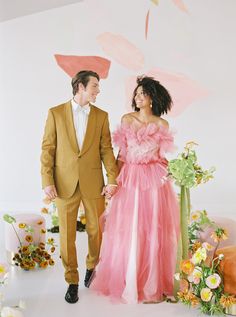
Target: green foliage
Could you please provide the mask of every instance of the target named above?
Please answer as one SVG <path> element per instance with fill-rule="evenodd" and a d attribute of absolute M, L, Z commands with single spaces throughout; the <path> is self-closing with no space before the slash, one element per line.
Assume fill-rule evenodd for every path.
<path fill-rule="evenodd" d="M 190 188 L 199 185 L 199 184 L 208 182 L 209 180 L 213 178 L 213 174 L 215 170 L 213 167 L 208 170 L 203 170 L 201 166 L 197 162 L 197 156 L 195 151 L 191 148 L 197 144 L 193 142 L 187 143 L 183 152 L 178 155 L 177 159 L 170 160 L 168 166 L 168 171 L 170 176 L 175 180 L 175 184 L 179 186 L 184 186 Z"/>

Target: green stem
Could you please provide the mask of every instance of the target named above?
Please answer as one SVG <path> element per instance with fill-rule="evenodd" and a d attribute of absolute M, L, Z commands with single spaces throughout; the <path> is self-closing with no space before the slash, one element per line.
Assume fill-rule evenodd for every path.
<path fill-rule="evenodd" d="M 22 248 L 22 244 L 19 236 L 13 224 L 11 224 L 16 235 L 20 245 Z"/>
<path fill-rule="evenodd" d="M 186 186 L 181 186 L 180 201 L 180 226 L 182 242 L 182 259 L 188 259 L 189 245 L 188 231 L 188 227 L 190 212 L 190 195 L 189 188 L 184 187 Z"/>

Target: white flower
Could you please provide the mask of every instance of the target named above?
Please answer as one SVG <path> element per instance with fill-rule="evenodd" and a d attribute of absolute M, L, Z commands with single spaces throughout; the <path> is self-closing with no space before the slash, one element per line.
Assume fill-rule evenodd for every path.
<path fill-rule="evenodd" d="M 219 254 L 218 258 L 220 259 L 218 260 L 222 260 L 224 258 L 224 254 Z"/>
<path fill-rule="evenodd" d="M 25 309 L 26 309 L 26 303 L 22 300 L 20 300 L 18 306 L 20 307 L 18 308 Z"/>
<path fill-rule="evenodd" d="M 180 279 L 180 273 L 175 273 L 174 276 L 175 279 L 179 281 Z"/>
<path fill-rule="evenodd" d="M 4 308 L 3 306 L 1 313 L 1 317 L 23 317 L 23 316 L 22 312 L 18 310 L 11 307 L 5 306 Z"/>
<path fill-rule="evenodd" d="M 203 288 L 200 293 L 200 294 L 202 301 L 207 302 L 209 302 L 211 299 L 213 294 L 209 288 Z"/>
<path fill-rule="evenodd" d="M 193 271 L 188 277 L 188 280 L 190 283 L 199 284 L 200 281 L 202 276 L 202 268 L 198 266 L 196 266 Z"/>
<path fill-rule="evenodd" d="M 221 281 L 221 277 L 216 273 L 213 274 L 207 277 L 206 281 L 206 285 L 211 289 L 215 289 L 220 285 Z"/>
<path fill-rule="evenodd" d="M 208 251 L 210 251 L 214 249 L 214 247 L 210 244 L 206 242 L 205 241 L 202 245 L 202 247 L 206 249 Z"/>
<path fill-rule="evenodd" d="M 190 216 L 191 218 L 191 222 L 199 222 L 201 219 L 201 211 L 194 211 L 196 212 L 192 212 Z"/>

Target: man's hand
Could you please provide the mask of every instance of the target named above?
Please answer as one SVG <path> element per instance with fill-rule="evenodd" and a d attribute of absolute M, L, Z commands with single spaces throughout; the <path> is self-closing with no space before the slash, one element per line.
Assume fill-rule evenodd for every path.
<path fill-rule="evenodd" d="M 47 197 L 48 197 L 52 200 L 53 200 L 57 197 L 57 193 L 56 188 L 54 185 L 50 185 L 46 187 L 45 186 L 44 191 L 45 193 Z"/>
<path fill-rule="evenodd" d="M 101 194 L 104 195 L 106 199 L 111 199 L 112 196 L 116 193 L 118 186 L 116 185 L 110 185 L 112 184 L 104 186 L 103 190 Z"/>

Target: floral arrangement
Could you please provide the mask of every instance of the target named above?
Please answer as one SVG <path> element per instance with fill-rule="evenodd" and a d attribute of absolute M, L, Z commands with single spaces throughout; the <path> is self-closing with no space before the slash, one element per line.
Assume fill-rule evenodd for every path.
<path fill-rule="evenodd" d="M 175 274 L 175 278 L 180 281 L 180 289 L 177 294 L 180 301 L 185 304 L 191 307 L 198 306 L 203 313 L 211 315 L 218 314 L 224 314 L 224 310 L 234 304 L 236 304 L 236 297 L 232 295 L 224 293 L 224 289 L 223 280 L 219 270 L 219 265 L 224 257 L 224 254 L 215 255 L 216 250 L 222 240 L 226 240 L 228 237 L 227 231 L 224 229 L 216 226 L 216 224 L 209 219 L 205 210 L 201 211 L 198 211 L 191 214 L 191 222 L 189 225 L 189 236 L 190 240 L 189 249 L 189 258 L 181 261 L 180 266 L 180 272 Z M 217 243 L 215 247 L 206 242 L 200 242 L 199 238 L 199 234 L 203 229 L 206 224 L 211 226 L 213 229 L 211 236 L 212 239 Z"/>
<path fill-rule="evenodd" d="M 208 182 L 209 180 L 213 178 L 213 174 L 216 168 L 212 167 L 208 170 L 204 170 L 199 164 L 198 165 L 196 152 L 193 148 L 199 144 L 191 141 L 186 144 L 183 152 L 179 154 L 177 158 L 169 161 L 168 165 L 168 169 L 169 175 L 175 180 L 175 184 L 179 186 L 184 186 L 190 188 L 199 185 L 199 184 Z"/>
<path fill-rule="evenodd" d="M 50 207 L 44 207 L 41 209 L 41 213 L 45 215 L 49 215 L 51 218 L 51 228 L 46 230 L 53 233 L 58 232 L 59 232 L 59 219 L 57 210 L 56 206 L 55 201 L 50 199 L 50 198 L 47 197 L 43 199 L 43 202 Z"/>
<path fill-rule="evenodd" d="M 20 300 L 18 305 L 13 307 L 7 306 L 3 306 L 4 298 L 4 296 L 2 292 L 0 292 L 0 317 L 23 317 L 22 309 L 25 309 L 25 303 L 21 300 Z M 0 263 L 0 289 L 6 285 L 8 280 L 8 274 L 9 274 L 8 270 L 8 266 L 6 264 Z"/>
<path fill-rule="evenodd" d="M 11 225 L 16 235 L 19 242 L 18 253 L 15 253 L 13 260 L 16 266 L 20 266 L 22 268 L 26 270 L 31 270 L 37 268 L 35 267 L 46 268 L 49 266 L 53 266 L 55 263 L 52 257 L 53 252 L 54 253 L 56 246 L 53 238 L 48 238 L 47 243 L 41 242 L 38 245 L 34 243 L 32 234 L 35 230 L 33 228 L 25 223 L 19 223 L 18 228 L 25 231 L 27 233 L 23 242 L 19 236 L 15 227 L 14 223 L 16 223 L 16 219 L 6 213 L 3 217 L 5 221 Z M 42 228 L 40 233 L 44 235 L 46 234 L 46 230 Z M 37 224 L 41 226 L 43 222 L 39 221 Z"/>
<path fill-rule="evenodd" d="M 50 229 L 46 229 L 52 233 L 59 232 L 59 219 L 57 210 L 56 206 L 55 201 L 50 199 L 50 198 L 47 197 L 43 199 L 44 204 L 49 205 L 49 207 L 43 207 L 41 210 L 42 213 L 45 214 L 49 215 L 51 218 L 51 223 L 52 227 Z M 79 232 L 85 231 L 86 224 L 86 220 L 85 215 L 83 204 L 81 203 L 79 208 L 77 226 L 77 231 L 81 231 Z"/>

